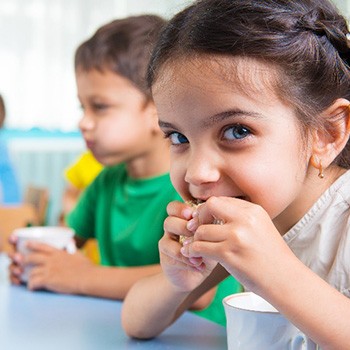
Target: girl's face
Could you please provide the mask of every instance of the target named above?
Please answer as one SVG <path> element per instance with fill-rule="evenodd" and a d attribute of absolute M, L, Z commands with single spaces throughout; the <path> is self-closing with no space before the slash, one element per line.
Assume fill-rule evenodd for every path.
<path fill-rule="evenodd" d="M 171 141 L 171 179 L 176 189 L 185 200 L 196 199 L 205 200 L 212 196 L 222 196 L 235 197 L 261 205 L 269 214 L 271 218 L 277 221 L 282 218 L 293 224 L 310 205 L 306 195 L 309 180 L 308 167 L 311 146 L 302 138 L 300 125 L 291 108 L 280 100 L 273 91 L 271 82 L 275 73 L 273 68 L 251 60 L 220 58 L 212 62 L 207 58 L 201 58 L 191 62 L 179 62 L 164 68 L 153 88 L 153 95 L 158 111 L 161 129 Z"/>
<path fill-rule="evenodd" d="M 76 79 L 78 95 L 83 111 L 83 115 L 80 121 L 79 126 L 87 146 L 101 163 L 105 165 L 113 165 L 125 161 L 129 161 L 146 153 L 149 146 L 152 133 L 151 124 L 146 116 L 147 114 L 147 106 L 145 106 L 145 96 L 127 79 L 111 71 L 107 71 L 101 72 L 96 70 L 84 71 L 78 69 L 76 73 Z"/>

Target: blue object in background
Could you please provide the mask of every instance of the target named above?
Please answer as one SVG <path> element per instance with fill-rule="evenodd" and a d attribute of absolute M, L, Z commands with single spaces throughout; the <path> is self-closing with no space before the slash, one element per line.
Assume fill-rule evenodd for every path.
<path fill-rule="evenodd" d="M 23 198 L 28 186 L 47 189 L 49 193 L 49 199 L 46 223 L 48 225 L 57 225 L 62 205 L 62 197 L 66 184 L 63 174 L 65 168 L 71 164 L 86 148 L 79 130 L 70 131 L 56 130 L 51 130 L 38 128 L 26 129 L 8 129 L 6 128 L 1 130 L 0 137 L 6 144 L 13 167 L 18 180 L 20 192 Z"/>
<path fill-rule="evenodd" d="M 14 168 L 10 158 L 6 143 L 0 138 L 0 204 L 17 204 L 22 201 L 20 188 Z"/>

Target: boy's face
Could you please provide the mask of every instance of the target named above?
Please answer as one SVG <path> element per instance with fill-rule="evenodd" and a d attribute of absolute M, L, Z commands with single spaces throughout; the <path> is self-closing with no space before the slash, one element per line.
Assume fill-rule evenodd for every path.
<path fill-rule="evenodd" d="M 83 115 L 79 123 L 79 126 L 87 146 L 92 152 L 98 161 L 105 165 L 113 165 L 123 162 L 127 162 L 145 153 L 150 144 L 151 124 L 148 117 L 146 117 L 147 111 L 144 94 L 139 90 L 127 79 L 111 71 L 107 71 L 101 72 L 96 70 L 84 71 L 78 69 L 76 73 L 76 79 L 78 95 L 83 111 Z"/>
<path fill-rule="evenodd" d="M 201 58 L 187 64 L 182 62 L 171 66 L 167 65 L 153 87 L 153 96 L 158 112 L 161 129 L 171 140 L 171 179 L 176 189 L 185 200 L 198 199 L 205 200 L 212 196 L 221 196 L 236 197 L 261 205 L 269 214 L 271 218 L 292 224 L 299 219 L 300 213 L 306 210 L 310 204 L 305 195 L 309 179 L 308 160 L 311 154 L 311 147 L 307 141 L 302 141 L 299 123 L 290 107 L 277 98 L 272 84 L 273 74 L 272 68 L 255 61 L 241 60 L 234 62 L 230 59 L 221 58 L 210 64 L 207 58 Z"/>

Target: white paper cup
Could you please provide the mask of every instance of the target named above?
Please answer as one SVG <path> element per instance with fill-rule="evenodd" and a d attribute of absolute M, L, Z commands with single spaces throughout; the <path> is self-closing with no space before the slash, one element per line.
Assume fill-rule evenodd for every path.
<path fill-rule="evenodd" d="M 69 253 L 76 253 L 76 248 L 75 243 L 73 238 L 74 236 L 74 230 L 64 227 L 42 226 L 33 227 L 29 227 L 16 229 L 13 233 L 17 238 L 16 250 L 23 255 L 27 255 L 30 251 L 27 247 L 27 241 L 33 241 L 43 243 L 49 245 L 58 249 L 65 249 Z M 21 282 L 27 282 L 31 268 L 31 266 L 26 266 L 21 276 Z"/>
<path fill-rule="evenodd" d="M 232 294 L 223 299 L 223 303 L 227 321 L 227 330 L 228 350 L 260 350 L 264 349 L 275 350 L 281 350 L 285 349 L 292 350 L 314 350 L 318 349 L 317 345 L 297 328 L 271 305 L 265 300 L 259 296 L 251 292 Z"/>

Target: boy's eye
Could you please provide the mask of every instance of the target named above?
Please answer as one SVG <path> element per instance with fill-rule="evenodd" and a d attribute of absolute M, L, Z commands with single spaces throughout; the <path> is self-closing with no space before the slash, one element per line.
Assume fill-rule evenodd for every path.
<path fill-rule="evenodd" d="M 93 108 L 98 111 L 102 111 L 108 108 L 108 105 L 106 104 L 95 104 L 94 103 Z"/>
<path fill-rule="evenodd" d="M 170 140 L 172 145 L 178 145 L 186 143 L 188 143 L 188 142 L 187 138 L 183 135 L 177 132 L 172 132 L 172 133 L 168 135 L 168 137 Z"/>
<path fill-rule="evenodd" d="M 244 138 L 250 135 L 251 133 L 251 131 L 247 128 L 241 125 L 237 125 L 229 127 L 225 130 L 223 135 L 225 139 L 230 140 L 239 140 Z"/>

